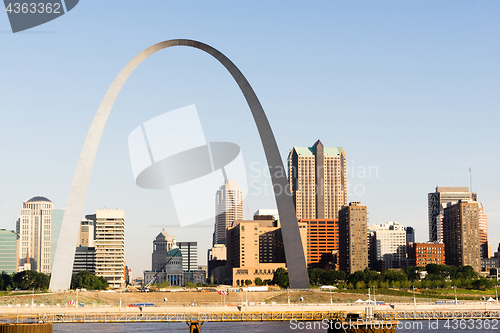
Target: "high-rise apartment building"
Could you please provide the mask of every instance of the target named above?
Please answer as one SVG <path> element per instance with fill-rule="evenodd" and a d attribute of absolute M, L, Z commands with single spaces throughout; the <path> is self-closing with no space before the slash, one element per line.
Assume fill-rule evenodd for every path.
<path fill-rule="evenodd" d="M 481 258 L 487 258 L 491 257 L 491 249 L 490 245 L 488 241 L 488 236 L 487 217 L 485 213 L 484 215 L 484 209 L 482 203 L 478 203 L 479 226 L 480 248 L 480 252 Z"/>
<path fill-rule="evenodd" d="M 19 265 L 23 266 L 27 259 L 27 255 L 29 254 L 30 265 L 32 270 L 48 274 L 50 273 L 51 259 L 51 212 L 53 208 L 53 203 L 47 198 L 40 196 L 35 196 L 23 203 L 23 207 L 20 212 L 19 226 L 20 242 L 20 250 L 18 254 Z"/>
<path fill-rule="evenodd" d="M 306 261 L 309 268 L 338 268 L 338 262 L 337 264 L 339 245 L 339 227 L 338 220 L 334 219 L 302 219 L 298 221 L 307 224 L 307 250 Z"/>
<path fill-rule="evenodd" d="M 257 277 L 263 280 L 272 279 L 276 269 L 281 267 L 285 269 L 286 263 L 281 228 L 279 221 L 270 219 L 266 220 L 258 219 L 260 220 L 238 220 L 234 222 L 232 227 L 228 230 L 227 255 L 227 267 L 226 272 L 227 278 L 231 281 L 233 286 L 240 286 L 244 285 L 246 280 L 254 281 Z M 306 253 L 307 232 L 305 223 L 299 223 L 299 229 L 301 236 L 303 251 Z"/>
<path fill-rule="evenodd" d="M 182 270 L 186 272 L 187 271 L 193 271 L 197 270 L 198 263 L 197 262 L 197 242 L 177 242 L 177 245 L 181 251 L 182 255 Z"/>
<path fill-rule="evenodd" d="M 346 154 L 342 147 L 324 147 L 319 139 L 312 147 L 293 147 L 288 157 L 288 161 L 290 189 L 292 194 L 296 209 L 297 219 L 338 219 L 338 212 L 347 202 Z"/>
<path fill-rule="evenodd" d="M 124 211 L 120 209 L 102 209 L 96 211 L 95 215 L 87 215 L 86 219 L 94 221 L 95 229 L 95 251 L 96 255 L 95 264 L 96 266 L 95 271 L 95 275 L 104 277 L 107 281 L 110 287 L 117 288 L 121 287 L 125 285 L 124 234 Z"/>
<path fill-rule="evenodd" d="M 339 269 L 346 272 L 348 274 L 363 270 L 368 266 L 368 250 L 367 227 L 367 207 L 362 205 L 360 202 L 351 202 L 348 206 L 344 206 L 339 212 Z"/>
<path fill-rule="evenodd" d="M 169 234 L 163 229 L 157 236 L 153 242 L 152 265 L 152 271 L 156 272 L 160 271 L 162 267 L 166 264 L 167 258 L 166 260 L 166 255 L 173 247 L 173 241 Z"/>
<path fill-rule="evenodd" d="M 237 185 L 236 181 L 226 180 L 224 185 L 222 185 L 216 193 L 216 214 L 213 237 L 213 245 L 218 244 L 226 244 L 226 231 L 232 224 L 236 220 L 244 220 L 244 210 L 243 193 L 240 189 L 239 185 Z"/>
<path fill-rule="evenodd" d="M 18 258 L 19 254 L 19 234 L 12 230 L 0 229 L 0 272 L 4 272 L 8 274 L 17 273 L 19 266 L 19 262 Z"/>
<path fill-rule="evenodd" d="M 455 203 L 462 199 L 477 201 L 477 194 L 470 192 L 468 187 L 441 187 L 437 186 L 435 192 L 428 194 L 428 206 L 429 228 L 429 242 L 443 242 L 443 224 L 444 208 L 450 203 Z"/>
<path fill-rule="evenodd" d="M 379 269 L 384 269 L 401 268 L 401 261 L 406 259 L 406 254 L 407 234 L 405 227 L 396 222 L 388 222 L 384 224 L 371 225 L 367 227 L 368 233 L 374 238 L 370 242 L 374 248 L 372 248 L 370 261 L 373 269 L 378 262 L 382 262 L 384 267 L 376 267 Z"/>
<path fill-rule="evenodd" d="M 455 204 L 450 204 L 444 209 L 443 228 L 443 232 L 447 265 L 454 265 L 458 267 L 467 266 L 472 266 L 476 272 L 480 272 L 481 267 L 480 254 L 479 219 L 479 206 L 477 202 L 469 200 L 460 200 Z"/>

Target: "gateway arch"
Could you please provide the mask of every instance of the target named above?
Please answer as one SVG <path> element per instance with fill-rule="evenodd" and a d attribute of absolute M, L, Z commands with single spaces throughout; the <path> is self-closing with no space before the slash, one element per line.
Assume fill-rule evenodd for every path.
<path fill-rule="evenodd" d="M 175 39 L 158 43 L 147 48 L 131 60 L 121 71 L 110 86 L 97 111 L 86 138 L 73 179 L 58 240 L 58 244 L 54 259 L 49 290 L 56 291 L 66 290 L 70 288 L 75 249 L 77 242 L 79 226 L 83 212 L 85 199 L 92 169 L 100 140 L 107 120 L 113 105 L 120 91 L 128 78 L 138 65 L 151 55 L 165 48 L 176 46 L 187 46 L 201 50 L 213 56 L 229 71 L 241 90 L 250 108 L 259 133 L 269 167 L 282 228 L 282 233 L 289 276 L 290 287 L 296 289 L 305 289 L 310 288 L 305 259 L 294 206 L 291 196 L 286 194 L 288 181 L 284 172 L 278 172 L 284 169 L 275 138 L 265 113 L 253 89 L 238 68 L 224 55 L 213 47 L 197 41 L 184 39 Z"/>

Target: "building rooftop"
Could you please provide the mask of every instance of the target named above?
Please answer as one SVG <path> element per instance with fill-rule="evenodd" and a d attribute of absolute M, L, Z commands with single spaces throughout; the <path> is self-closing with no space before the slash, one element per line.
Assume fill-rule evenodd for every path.
<path fill-rule="evenodd" d="M 52 202 L 52 201 L 45 197 L 41 196 L 34 196 L 32 197 L 25 202 Z"/>
<path fill-rule="evenodd" d="M 168 251 L 166 255 L 167 257 L 171 256 L 182 257 L 182 255 L 181 251 L 177 251 L 180 249 L 178 248 L 172 248 L 172 249 Z"/>
<path fill-rule="evenodd" d="M 297 153 L 300 156 L 314 156 L 314 147 L 296 147 L 294 146 L 293 148 Z M 324 147 L 324 156 L 340 156 L 340 155 L 342 151 L 343 147 Z"/>
<path fill-rule="evenodd" d="M 163 241 L 172 242 L 172 239 L 164 229 L 162 229 L 162 230 L 157 236 L 155 240 L 158 241 Z"/>

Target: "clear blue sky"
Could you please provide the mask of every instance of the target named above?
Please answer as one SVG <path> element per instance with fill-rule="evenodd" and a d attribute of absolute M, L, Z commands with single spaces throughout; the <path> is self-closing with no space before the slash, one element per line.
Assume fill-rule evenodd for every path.
<path fill-rule="evenodd" d="M 69 13 L 51 22 L 24 32 L 12 35 L 6 14 L 0 14 L 0 228 L 13 229 L 23 201 L 34 195 L 42 195 L 51 199 L 57 208 L 64 208 L 75 168 L 88 129 L 100 102 L 114 78 L 130 59 L 151 44 L 174 38 L 191 38 L 210 44 L 224 53 L 241 69 L 258 95 L 271 123 L 284 159 L 292 146 L 310 146 L 319 138 L 327 146 L 344 146 L 348 159 L 350 184 L 349 201 L 361 201 L 367 205 L 371 224 L 392 221 L 416 227 L 417 241 L 428 239 L 427 194 L 439 186 L 469 186 L 469 165 L 473 174 L 473 189 L 484 204 L 489 224 L 489 238 L 494 251 L 500 241 L 499 109 L 500 101 L 500 2 L 496 1 L 271 1 L 88 1 L 82 1 Z M 135 186 L 128 155 L 127 138 L 133 129 L 157 115 L 196 103 L 208 141 L 228 141 L 240 144 L 250 177 L 256 176 L 249 166 L 258 162 L 262 170 L 265 162 L 258 135 L 243 97 L 229 75 L 214 59 L 195 49 L 173 48 L 154 54 L 135 71 L 118 97 L 105 130 L 97 156 L 86 201 L 85 215 L 103 207 L 124 209 L 126 214 L 126 259 L 136 277 L 151 266 L 152 239 L 164 228 L 179 241 L 199 241 L 199 263 L 205 263 L 212 232 L 211 227 L 180 228 L 171 213 L 173 206 L 168 192 L 141 189 Z M 273 196 L 253 193 L 245 201 L 245 211 L 275 207 Z M 265 176 L 255 181 L 264 189 Z M 361 173 L 371 167 L 372 175 Z"/>

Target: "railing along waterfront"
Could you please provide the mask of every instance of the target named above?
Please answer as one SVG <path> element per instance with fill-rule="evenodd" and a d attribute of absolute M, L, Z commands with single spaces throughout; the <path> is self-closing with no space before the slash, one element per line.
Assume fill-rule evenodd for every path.
<path fill-rule="evenodd" d="M 500 319 L 500 310 L 467 310 L 463 309 L 461 310 L 430 310 L 426 311 L 422 310 L 412 311 L 413 310 L 399 311 L 375 311 L 375 318 L 382 320 L 428 320 L 437 319 L 441 320 L 454 319 Z"/>
<path fill-rule="evenodd" d="M 136 322 L 226 322 L 275 321 L 288 321 L 292 320 L 301 321 L 344 320 L 353 312 L 339 311 L 265 311 L 248 312 L 210 312 L 188 313 L 53 313 L 34 315 L 0 315 L 0 323 L 24 323 L 35 322 L 44 323 L 48 322 L 55 323 L 96 323 L 113 322 L 117 323 Z M 500 310 L 489 311 L 481 310 L 432 310 L 426 311 L 420 310 L 418 311 L 375 311 L 374 320 L 428 320 L 437 319 L 441 320 L 454 319 L 500 319 Z"/>
<path fill-rule="evenodd" d="M 303 321 L 342 320 L 347 316 L 347 312 L 311 311 L 287 311 L 285 312 L 217 312 L 195 313 L 83 313 L 24 315 L 18 315 L 0 316 L 0 322 L 4 323 L 27 322 L 77 323 L 94 323 L 113 322 L 117 323 L 132 322 L 192 322 L 196 321 L 203 322 L 237 322 L 260 321 L 288 321 L 292 320 Z"/>

